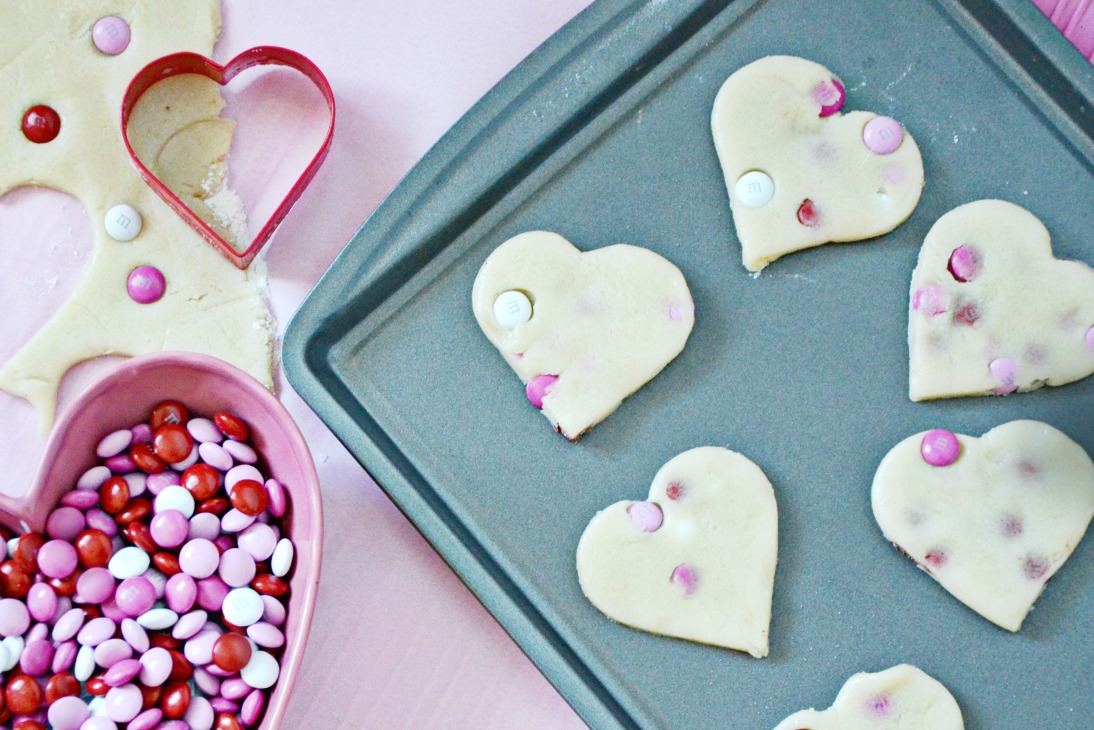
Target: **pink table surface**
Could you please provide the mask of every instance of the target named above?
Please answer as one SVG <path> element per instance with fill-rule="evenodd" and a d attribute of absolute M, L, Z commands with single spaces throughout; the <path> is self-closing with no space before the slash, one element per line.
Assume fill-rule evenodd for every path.
<path fill-rule="evenodd" d="M 279 395 L 301 427 L 314 456 L 323 487 L 326 537 L 318 604 L 303 668 L 283 727 L 288 728 L 577 728 L 582 722 L 508 636 L 294 392 L 279 371 Z M 324 166 L 276 234 L 266 252 L 271 302 L 280 334 L 304 297 L 359 226 L 434 142 L 519 61 L 588 4 L 589 0 L 373 0 L 362 2 L 303 3 L 290 0 L 223 0 L 223 30 L 213 58 L 221 64 L 248 47 L 271 44 L 293 48 L 311 58 L 327 75 L 339 102 L 335 139 Z M 23 188 L 0 198 L 0 311 L 0 362 L 6 361 L 74 289 L 90 248 L 89 221 L 77 201 L 59 193 Z M 0 470 L 3 492 L 22 493 L 30 481 L 45 444 L 29 404 L 0 392 Z M 315 133 L 321 109 L 295 117 L 290 111 L 270 114 L 278 129 L 253 132 L 276 137 L 275 163 L 254 176 L 274 190 L 287 189 L 298 172 L 284 140 Z M 62 405 L 115 362 L 98 361 L 80 366 L 65 378 Z M 246 171 L 232 169 L 241 187 L 247 187 Z M 253 135 L 241 121 L 237 141 Z"/>

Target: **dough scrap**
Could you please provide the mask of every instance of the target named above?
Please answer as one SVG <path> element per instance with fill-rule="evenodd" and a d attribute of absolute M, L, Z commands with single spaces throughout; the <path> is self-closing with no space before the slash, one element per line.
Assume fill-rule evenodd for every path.
<path fill-rule="evenodd" d="M 863 142 L 864 127 L 878 115 L 860 111 L 821 117 L 822 103 L 818 98 L 822 87 L 831 90 L 835 76 L 826 68 L 809 60 L 788 56 L 771 56 L 755 61 L 733 73 L 719 90 L 712 111 L 712 132 L 728 190 L 735 229 L 741 244 L 744 267 L 754 272 L 787 253 L 832 242 L 846 242 L 872 238 L 893 230 L 911 214 L 919 200 L 924 182 L 922 159 L 914 139 L 906 129 L 896 150 L 888 154 L 875 154 Z M 775 189 L 770 201 L 757 207 L 746 206 L 737 190 L 738 179 L 755 169 L 768 175 Z M 812 203 L 810 224 L 799 222 L 799 212 L 807 200 Z"/>
<path fill-rule="evenodd" d="M 484 262 L 472 287 L 473 311 L 481 329 L 525 384 L 544 376 L 558 376 L 542 398 L 542 413 L 563 436 L 574 441 L 613 412 L 625 398 L 647 383 L 682 351 L 694 324 L 694 303 L 682 273 L 669 261 L 647 249 L 621 244 L 583 253 L 558 234 L 535 230 L 504 241 Z M 494 314 L 495 301 L 504 291 L 523 291 L 533 303 L 531 319 L 512 328 L 503 327 Z"/>
<path fill-rule="evenodd" d="M 947 466 L 930 466 L 920 453 L 925 432 L 907 438 L 892 449 L 880 463 L 872 485 L 872 510 L 883 535 L 959 600 L 991 622 L 1016 633 L 1050 578 L 1060 569 L 1081 540 L 1094 514 L 1094 464 L 1083 448 L 1052 426 L 1032 420 L 1019 420 L 1000 425 L 978 438 L 955 434 L 962 450 L 956 461 Z"/>
<path fill-rule="evenodd" d="M 597 609 L 616 621 L 645 631 L 743 651 L 757 658 L 766 656 L 777 554 L 777 508 L 773 488 L 761 469 L 743 455 L 718 447 L 698 447 L 674 457 L 655 474 L 647 502 L 620 501 L 595 514 L 584 532 L 576 550 L 576 566 L 582 590 Z"/>
<path fill-rule="evenodd" d="M 833 705 L 828 710 L 818 711 L 813 709 L 797 712 L 780 723 L 774 730 L 963 730 L 964 726 L 962 715 L 957 702 L 945 686 L 918 668 L 906 663 L 875 673 L 858 673 L 849 678 L 839 692 Z"/>
<path fill-rule="evenodd" d="M 1053 259 L 1049 232 L 1033 214 L 1014 204 L 998 200 L 983 200 L 965 204 L 943 215 L 926 235 L 911 281 L 908 328 L 909 352 L 909 396 L 914 401 L 957 396 L 1000 394 L 1066 384 L 1094 374 L 1094 270 L 1082 262 Z M 951 258 L 956 255 L 957 274 L 951 273 Z"/>
<path fill-rule="evenodd" d="M 5 157 L 0 169 L 0 195 L 23 185 L 50 187 L 74 195 L 86 209 L 92 227 L 93 249 L 80 283 L 49 320 L 0 370 L 0 388 L 30 401 L 36 407 L 43 431 L 52 424 L 58 386 L 66 371 L 79 362 L 103 355 L 135 355 L 164 350 L 201 352 L 225 359 L 273 388 L 273 323 L 265 297 L 265 270 L 260 262 L 241 272 L 190 228 L 145 184 L 128 158 L 118 127 L 122 97 L 130 80 L 142 67 L 159 56 L 186 50 L 210 55 L 220 27 L 219 1 L 155 2 L 147 0 L 42 0 L 16 4 L 4 9 L 5 42 L 0 50 L 0 119 L 0 147 Z M 160 268 L 167 280 L 166 296 L 151 305 L 136 304 L 126 293 L 126 278 L 133 268 L 147 264 Z M 126 19 L 132 30 L 132 42 L 122 54 L 111 57 L 96 50 L 90 35 L 95 21 L 110 14 Z M 37 145 L 24 138 L 19 122 L 27 107 L 46 103 L 61 115 L 61 132 L 52 142 Z M 107 236 L 103 222 L 106 211 L 118 203 L 129 203 L 143 215 L 143 230 L 133 241 L 121 243 Z M 223 103 L 218 98 L 204 97 L 205 106 Z"/>

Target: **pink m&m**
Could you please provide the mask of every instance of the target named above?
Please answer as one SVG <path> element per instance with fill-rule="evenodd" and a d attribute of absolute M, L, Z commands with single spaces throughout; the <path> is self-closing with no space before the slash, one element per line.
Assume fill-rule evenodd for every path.
<path fill-rule="evenodd" d="M 920 450 L 924 461 L 933 466 L 940 467 L 948 466 L 955 462 L 961 453 L 961 445 L 956 435 L 950 431 L 943 429 L 933 429 L 925 434 L 921 442 Z"/>
<path fill-rule="evenodd" d="M 840 111 L 844 104 L 846 98 L 846 94 L 843 84 L 837 79 L 833 78 L 829 81 L 818 84 L 813 93 L 815 100 L 821 105 L 819 116 L 823 118 L 830 116 Z"/>
<path fill-rule="evenodd" d="M 144 264 L 132 270 L 127 280 L 127 290 L 131 298 L 135 301 L 142 304 L 149 304 L 157 301 L 164 295 L 166 287 L 165 277 L 159 269 Z"/>
<path fill-rule="evenodd" d="M 989 371 L 1000 384 L 992 391 L 998 395 L 1004 395 L 1017 391 L 1017 386 L 1016 382 L 1017 376 L 1017 364 L 1014 359 L 1007 357 L 1003 357 L 992 360 L 989 364 Z"/>
<path fill-rule="evenodd" d="M 633 502 L 627 509 L 627 511 L 632 523 L 644 532 L 653 532 L 660 528 L 663 520 L 662 512 L 659 506 L 653 502 L 645 501 Z"/>
<path fill-rule="evenodd" d="M 971 245 L 961 245 L 954 249 L 948 263 L 948 269 L 955 280 L 964 283 L 970 281 L 978 275 L 982 265 L 982 261 L 979 251 Z"/>
<path fill-rule="evenodd" d="M 131 29 L 125 21 L 115 16 L 107 16 L 98 20 L 94 25 L 92 31 L 92 39 L 97 49 L 107 55 L 117 55 L 125 51 L 131 40 Z"/>
<path fill-rule="evenodd" d="M 542 374 L 534 377 L 529 381 L 526 387 L 526 394 L 530 402 L 537 408 L 542 409 L 543 405 L 543 399 L 559 379 L 557 375 Z"/>
<path fill-rule="evenodd" d="M 863 131 L 863 140 L 866 147 L 876 154 L 883 155 L 890 154 L 900 147 L 903 137 L 903 128 L 896 120 L 886 116 L 877 116 L 866 124 Z"/>

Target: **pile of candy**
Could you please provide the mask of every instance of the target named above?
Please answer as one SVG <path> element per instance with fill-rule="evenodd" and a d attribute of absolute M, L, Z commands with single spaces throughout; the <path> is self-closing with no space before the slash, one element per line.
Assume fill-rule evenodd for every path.
<path fill-rule="evenodd" d="M 166 400 L 154 407 L 148 422 L 107 434 L 96 447 L 101 463 L 87 470 L 47 518 L 46 535 L 4 533 L 0 553 L 0 722 L 16 730 L 153 730 L 237 730 L 259 724 L 266 702 L 266 693 L 277 681 L 294 546 L 279 526 L 288 508 L 286 492 L 277 480 L 262 476 L 246 423 L 229 413 L 216 413 L 213 419 L 191 417 L 184 404 Z"/>

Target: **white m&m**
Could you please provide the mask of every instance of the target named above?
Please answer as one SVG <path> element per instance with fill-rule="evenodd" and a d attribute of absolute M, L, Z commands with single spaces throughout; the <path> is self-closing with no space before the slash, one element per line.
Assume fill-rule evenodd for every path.
<path fill-rule="evenodd" d="M 770 176 L 759 170 L 748 171 L 738 179 L 735 188 L 736 196 L 742 204 L 750 208 L 757 208 L 767 204 L 774 196 L 774 183 Z"/>
<path fill-rule="evenodd" d="M 108 210 L 104 218 L 104 226 L 109 236 L 117 241 L 126 242 L 133 240 L 141 231 L 143 222 L 140 213 L 130 205 L 122 204 L 114 206 Z"/>
<path fill-rule="evenodd" d="M 508 290 L 498 296 L 494 303 L 494 315 L 500 325 L 506 329 L 512 329 L 521 324 L 529 321 L 532 315 L 532 304 L 530 300 L 523 292 L 516 290 Z"/>

